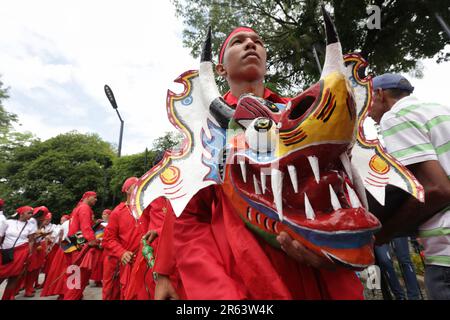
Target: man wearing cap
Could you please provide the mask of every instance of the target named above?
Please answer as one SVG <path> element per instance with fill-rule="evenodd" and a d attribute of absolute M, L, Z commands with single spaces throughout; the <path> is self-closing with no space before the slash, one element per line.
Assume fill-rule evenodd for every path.
<path fill-rule="evenodd" d="M 184 211 L 174 224 L 174 248 L 178 270 L 188 299 L 363 299 L 363 289 L 354 272 L 337 267 L 331 262 L 311 252 L 297 241 L 293 241 L 286 233 L 281 233 L 277 239 L 285 252 L 273 248 L 248 230 L 241 219 L 235 214 L 218 186 L 201 189 L 189 203 Z M 267 54 L 262 40 L 252 28 L 240 27 L 235 29 L 228 35 L 221 48 L 216 72 L 227 80 L 230 90 L 223 97 L 229 106 L 235 107 L 241 94 L 251 93 L 274 103 L 286 104 L 290 99 L 281 97 L 264 86 L 264 77 L 267 71 L 266 60 Z"/>
<path fill-rule="evenodd" d="M 377 244 L 385 243 L 397 235 L 411 233 L 417 231 L 423 243 L 426 263 L 425 278 L 428 294 L 431 299 L 450 299 L 450 232 L 450 107 L 431 103 L 423 103 L 411 95 L 414 89 L 406 78 L 400 75 L 392 74 L 384 74 L 373 79 L 374 97 L 373 105 L 370 114 L 373 119 L 380 124 L 382 135 L 388 152 L 408 168 L 424 187 L 425 195 L 425 202 L 421 203 L 411 196 L 383 223 L 383 228 L 376 235 Z"/>
<path fill-rule="evenodd" d="M 116 268 L 106 270 L 106 281 L 119 279 L 120 287 L 120 299 L 124 299 L 122 298 L 130 279 L 132 266 L 139 247 L 139 243 L 142 236 L 139 225 L 138 218 L 134 216 L 129 206 L 133 189 L 138 179 L 135 177 L 129 177 L 124 183 L 122 187 L 122 191 L 127 197 L 126 202 L 122 202 L 114 209 L 110 215 L 103 240 L 103 245 L 106 256 L 114 256 L 117 260 Z M 119 298 L 114 295 L 114 283 L 104 283 L 104 300 L 114 300 Z"/>
<path fill-rule="evenodd" d="M 100 256 L 100 251 L 98 247 L 99 242 L 96 238 L 92 227 L 94 223 L 92 218 L 93 214 L 92 207 L 97 203 L 97 194 L 93 191 L 89 191 L 84 193 L 80 201 L 72 213 L 71 223 L 70 221 L 68 236 L 72 236 L 81 231 L 83 237 L 87 242 L 83 248 L 79 251 L 76 251 L 71 254 L 71 263 L 80 267 L 80 287 L 75 286 L 72 288 L 67 287 L 67 289 L 64 294 L 64 300 L 81 300 L 83 295 L 84 290 L 89 283 L 90 275 Z"/>

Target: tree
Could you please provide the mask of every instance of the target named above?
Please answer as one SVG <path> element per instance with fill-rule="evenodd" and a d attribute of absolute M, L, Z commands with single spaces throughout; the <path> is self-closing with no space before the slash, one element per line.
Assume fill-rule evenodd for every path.
<path fill-rule="evenodd" d="M 75 132 L 68 133 L 59 135 L 43 142 L 35 141 L 29 146 L 18 147 L 14 151 L 11 159 L 6 166 L 5 182 L 9 187 L 9 194 L 3 195 L 7 200 L 7 208 L 9 212 L 22 205 L 29 205 L 33 206 L 46 205 L 54 214 L 56 222 L 62 214 L 70 213 L 85 191 L 94 190 L 98 193 L 99 202 L 95 208 L 103 210 L 102 204 L 111 202 L 109 187 L 110 169 L 116 156 L 110 144 L 104 141 L 97 134 L 82 134 Z"/>
<path fill-rule="evenodd" d="M 166 132 L 163 136 L 156 139 L 153 143 L 153 151 L 158 152 L 165 151 L 170 149 L 175 148 L 182 142 L 183 137 L 180 133 L 176 132 Z"/>
<path fill-rule="evenodd" d="M 213 51 L 217 53 L 221 44 L 229 31 L 240 25 L 247 25 L 256 29 L 267 44 L 269 73 L 267 80 L 268 86 L 282 93 L 296 93 L 299 87 L 305 87 L 319 79 L 319 71 L 313 52 L 314 46 L 323 65 L 325 40 L 320 9 L 321 1 L 334 8 L 334 17 L 343 47 L 344 52 L 359 52 L 370 63 L 371 71 L 377 74 L 387 72 L 404 72 L 416 70 L 420 76 L 420 65 L 417 60 L 434 57 L 438 53 L 437 62 L 450 60 L 450 54 L 444 54 L 442 50 L 450 41 L 433 15 L 438 12 L 444 20 L 450 21 L 450 12 L 447 0 L 432 1 L 414 0 L 367 0 L 361 1 L 339 0 L 207 0 L 172 0 L 175 5 L 177 14 L 184 22 L 183 39 L 184 45 L 190 48 L 193 56 L 198 58 L 208 24 L 211 24 L 213 31 Z M 381 9 L 381 29 L 368 29 L 367 24 L 370 15 L 367 11 L 368 5 L 377 4 Z"/>

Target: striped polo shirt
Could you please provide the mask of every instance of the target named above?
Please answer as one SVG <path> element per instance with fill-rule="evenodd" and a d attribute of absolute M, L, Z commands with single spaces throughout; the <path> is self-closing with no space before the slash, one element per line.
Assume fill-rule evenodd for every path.
<path fill-rule="evenodd" d="M 409 165 L 431 160 L 438 160 L 450 180 L 450 107 L 432 103 L 423 103 L 413 96 L 408 96 L 401 99 L 387 112 L 383 116 L 380 122 L 381 130 L 387 151 L 405 165 Z M 447 207 L 435 215 L 419 227 L 419 235 L 422 240 L 427 264 L 450 266 L 450 203 Z"/>

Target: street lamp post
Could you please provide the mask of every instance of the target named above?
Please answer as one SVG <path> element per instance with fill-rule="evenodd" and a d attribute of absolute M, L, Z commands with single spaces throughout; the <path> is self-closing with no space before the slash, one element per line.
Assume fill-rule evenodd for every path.
<path fill-rule="evenodd" d="M 118 157 L 122 156 L 121 155 L 122 143 L 123 134 L 124 122 L 120 115 L 116 101 L 113 93 L 111 88 L 107 85 L 104 86 L 105 93 L 113 108 L 116 112 L 118 116 L 121 123 L 120 132 L 119 142 L 118 151 Z"/>

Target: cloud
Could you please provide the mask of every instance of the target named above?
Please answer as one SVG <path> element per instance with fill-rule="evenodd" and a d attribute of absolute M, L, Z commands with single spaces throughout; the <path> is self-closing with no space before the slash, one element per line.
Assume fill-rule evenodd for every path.
<path fill-rule="evenodd" d="M 0 72 L 4 84 L 11 87 L 10 99 L 5 102 L 8 111 L 17 113 L 22 124 L 21 130 L 29 130 L 44 140 L 66 131 L 97 132 L 104 140 L 118 144 L 120 123 L 105 95 L 103 87 L 106 83 L 112 88 L 119 106 L 119 111 L 125 122 L 122 154 L 130 154 L 140 152 L 152 146 L 152 141 L 173 128 L 167 119 L 165 105 L 167 88 L 179 93 L 182 87 L 172 81 L 185 71 L 198 68 L 198 62 L 191 57 L 188 49 L 183 47 L 181 37 L 182 25 L 181 20 L 176 18 L 174 8 L 170 1 L 131 0 L 127 1 L 86 0 L 70 1 L 48 0 L 7 0 L 2 2 L 0 14 L 0 30 L 4 30 L 0 39 Z M 437 65 L 430 59 L 424 62 L 424 79 L 411 79 L 416 89 L 416 95 L 425 100 L 447 103 L 446 75 L 450 73 L 450 63 Z"/>

